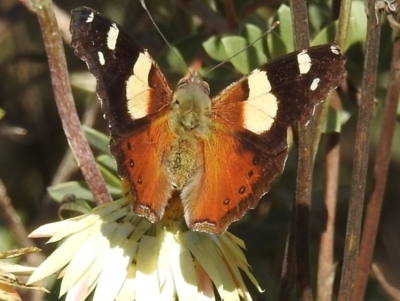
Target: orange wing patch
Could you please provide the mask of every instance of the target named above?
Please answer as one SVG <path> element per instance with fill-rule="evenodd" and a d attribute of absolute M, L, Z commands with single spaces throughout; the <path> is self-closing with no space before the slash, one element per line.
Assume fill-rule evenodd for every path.
<path fill-rule="evenodd" d="M 169 176 L 162 166 L 163 159 L 167 154 L 172 140 L 174 136 L 168 126 L 167 115 L 153 119 L 148 125 L 143 127 L 128 137 L 113 137 L 110 144 L 113 153 L 116 159 L 120 174 L 128 189 L 126 196 L 131 198 L 133 203 L 133 209 L 138 215 L 143 216 L 153 222 L 160 220 L 164 213 L 167 202 L 171 195 L 171 186 Z"/>
<path fill-rule="evenodd" d="M 204 167 L 187 187 L 183 189 L 181 196 L 184 208 L 186 222 L 191 229 L 219 234 L 225 231 L 229 224 L 241 218 L 247 210 L 256 207 L 261 196 L 269 191 L 271 181 L 282 171 L 287 155 L 287 149 L 276 155 L 270 155 L 262 149 L 263 142 L 261 137 L 259 141 L 240 141 L 247 136 L 240 137 L 220 129 L 211 132 L 209 137 L 204 140 L 203 153 Z"/>

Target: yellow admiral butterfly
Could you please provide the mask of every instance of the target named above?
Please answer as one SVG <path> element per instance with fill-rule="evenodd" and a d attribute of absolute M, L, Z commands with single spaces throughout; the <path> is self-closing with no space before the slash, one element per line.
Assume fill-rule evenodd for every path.
<path fill-rule="evenodd" d="M 210 99 L 208 85 L 197 72 L 193 72 L 179 81 L 175 90 L 171 89 L 158 66 L 146 50 L 141 48 L 124 30 L 111 20 L 89 8 L 81 7 L 73 10 L 71 23 L 72 43 L 76 55 L 85 62 L 97 80 L 97 90 L 105 117 L 108 121 L 111 134 L 110 148 L 117 162 L 119 174 L 127 186 L 126 195 L 133 200 L 133 211 L 153 222 L 159 221 L 173 200 L 179 200 L 187 225 L 190 229 L 219 234 L 225 231 L 231 223 L 241 218 L 248 210 L 256 207 L 261 197 L 269 191 L 273 179 L 282 172 L 287 156 L 287 128 L 296 121 L 307 122 L 311 117 L 315 106 L 343 81 L 345 74 L 345 59 L 336 45 L 322 45 L 290 53 L 256 69 Z"/>

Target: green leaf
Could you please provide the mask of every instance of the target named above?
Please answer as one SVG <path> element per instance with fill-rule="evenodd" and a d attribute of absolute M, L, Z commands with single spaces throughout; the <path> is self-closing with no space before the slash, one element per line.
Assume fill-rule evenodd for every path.
<path fill-rule="evenodd" d="M 213 59 L 220 62 L 228 59 L 227 53 L 226 53 L 224 45 L 221 40 L 223 38 L 220 36 L 213 36 L 209 38 L 209 39 L 202 43 L 204 49 L 209 56 Z"/>
<path fill-rule="evenodd" d="M 329 106 L 328 109 L 327 115 L 323 130 L 323 133 L 340 133 L 341 125 L 340 116 L 338 111 L 333 108 Z"/>
<path fill-rule="evenodd" d="M 63 220 L 74 217 L 84 214 L 88 213 L 91 211 L 92 207 L 88 201 L 83 199 L 77 199 L 74 197 L 69 201 L 63 201 L 58 211 L 59 216 L 61 220 Z"/>
<path fill-rule="evenodd" d="M 96 156 L 96 161 L 99 165 L 100 164 L 108 169 L 115 174 L 117 174 L 117 166 L 115 160 L 112 156 L 108 155 L 101 155 L 97 157 Z"/>
<path fill-rule="evenodd" d="M 326 119 L 323 130 L 323 133 L 340 133 L 342 125 L 346 123 L 350 118 L 351 117 L 351 113 L 343 109 L 339 111 L 329 106 Z"/>
<path fill-rule="evenodd" d="M 83 126 L 84 133 L 86 138 L 91 146 L 96 149 L 105 154 L 111 155 L 109 147 L 109 142 L 110 138 L 104 134 L 96 130 L 89 127 Z"/>
<path fill-rule="evenodd" d="M 255 47 L 251 46 L 249 48 L 245 49 L 247 42 L 245 38 L 238 36 L 232 36 L 226 37 L 221 39 L 228 57 L 231 57 L 230 61 L 237 70 L 243 74 L 246 74 L 258 67 L 266 63 L 267 59 L 264 53 L 257 50 Z"/>
<path fill-rule="evenodd" d="M 116 193 L 120 194 L 121 189 L 121 180 L 113 173 L 108 170 L 108 169 L 101 165 L 98 165 L 100 171 L 107 185 L 107 186 L 111 186 L 112 188 L 116 188 L 120 191 Z M 114 192 L 116 191 L 114 190 L 113 190 Z M 112 193 L 111 190 L 110 193 Z"/>
<path fill-rule="evenodd" d="M 2 109 L 0 107 L 0 120 L 5 116 L 6 112 Z"/>
<path fill-rule="evenodd" d="M 159 60 L 159 64 L 169 69 L 167 71 L 181 74 L 185 74 L 187 71 L 187 66 L 184 58 L 178 48 L 174 46 L 172 46 L 172 48 L 167 47 L 165 51 Z"/>
<path fill-rule="evenodd" d="M 263 35 L 263 31 L 258 27 L 252 24 L 248 23 L 243 26 L 241 35 L 247 40 L 247 44 L 251 44 L 252 43 L 258 39 Z M 265 53 L 265 51 L 263 43 L 263 39 L 261 39 L 252 45 L 258 51 L 262 53 Z"/>
<path fill-rule="evenodd" d="M 311 42 L 311 46 L 320 45 L 324 44 L 331 43 L 334 41 L 336 30 L 337 32 L 338 22 L 336 21 L 334 22 L 333 22 L 327 26 L 321 31 L 317 34 L 317 35 Z"/>
<path fill-rule="evenodd" d="M 345 47 L 341 50 L 344 52 L 348 50 L 351 46 L 358 43 L 362 44 L 365 42 L 367 26 L 367 21 L 366 16 L 364 10 L 364 3 L 360 1 L 353 1 L 352 4 L 349 29 L 347 33 L 347 37 Z M 313 40 L 311 44 L 313 45 L 317 45 L 329 43 L 332 43 L 334 40 L 338 25 L 338 21 L 334 21 L 323 29 Z"/>
<path fill-rule="evenodd" d="M 48 193 L 52 199 L 58 202 L 61 202 L 66 195 L 73 195 L 77 198 L 94 201 L 93 200 L 93 196 L 89 190 L 86 184 L 81 183 L 83 182 L 74 181 L 70 181 L 70 182 L 63 183 L 55 185 L 52 186 L 47 188 Z"/>
<path fill-rule="evenodd" d="M 294 51 L 293 36 L 292 23 L 290 9 L 287 5 L 281 5 L 271 20 L 270 25 L 275 21 L 280 21 L 280 23 L 267 37 L 267 42 L 270 53 L 270 58 L 276 58 L 284 54 Z"/>
<path fill-rule="evenodd" d="M 349 28 L 347 35 L 346 44 L 343 51 L 347 51 L 351 46 L 357 43 L 361 43 L 364 44 L 366 38 L 367 28 L 367 18 L 365 12 L 364 1 L 353 1 L 352 4 L 351 14 Z"/>

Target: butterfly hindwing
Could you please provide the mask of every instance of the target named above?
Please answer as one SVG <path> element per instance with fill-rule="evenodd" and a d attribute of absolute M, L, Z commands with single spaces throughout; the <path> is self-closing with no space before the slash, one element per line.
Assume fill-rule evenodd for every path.
<path fill-rule="evenodd" d="M 158 221 L 163 215 L 172 191 L 169 176 L 164 168 L 162 168 L 163 159 L 169 151 L 168 146 L 172 144 L 173 137 L 172 133 L 168 128 L 167 115 L 163 115 L 162 117 L 154 119 L 144 128 L 126 137 L 120 136 L 113 137 L 110 144 L 111 150 L 115 157 L 118 167 L 118 171 L 125 184 L 126 197 L 132 200 L 133 204 L 133 210 L 138 214 L 147 218 L 152 222 Z"/>
<path fill-rule="evenodd" d="M 185 210 L 185 219 L 191 229 L 220 234 L 224 232 L 231 223 L 241 218 L 248 209 L 255 208 L 261 196 L 269 190 L 273 179 L 282 171 L 287 155 L 286 148 L 276 154 L 268 154 L 265 150 L 265 142 L 262 137 L 254 135 L 250 139 L 241 133 L 233 132 L 228 128 L 222 128 L 213 130 L 203 142 L 203 156 L 204 160 L 203 171 L 194 181 L 195 185 L 189 185 L 182 193 L 182 199 Z"/>

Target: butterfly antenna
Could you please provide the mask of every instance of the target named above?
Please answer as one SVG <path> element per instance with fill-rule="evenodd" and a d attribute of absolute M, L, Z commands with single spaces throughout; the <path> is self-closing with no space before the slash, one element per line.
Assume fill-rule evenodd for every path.
<path fill-rule="evenodd" d="M 252 46 L 266 35 L 275 29 L 280 23 L 279 21 L 275 21 L 268 29 L 255 40 L 248 45 L 244 48 L 232 56 L 221 62 L 207 71 L 204 75 L 212 71 L 213 71 L 224 64 L 228 62 L 233 58 L 240 54 L 250 47 Z"/>
<path fill-rule="evenodd" d="M 180 54 L 176 50 L 168 41 L 159 28 L 154 20 L 147 7 L 144 0 L 140 0 L 140 2 L 144 10 L 145 10 L 154 26 L 162 38 L 169 47 L 174 53 L 177 58 L 183 62 L 186 67 L 187 71 L 188 69 L 189 74 L 192 74 L 187 65 L 185 61 Z"/>

